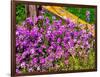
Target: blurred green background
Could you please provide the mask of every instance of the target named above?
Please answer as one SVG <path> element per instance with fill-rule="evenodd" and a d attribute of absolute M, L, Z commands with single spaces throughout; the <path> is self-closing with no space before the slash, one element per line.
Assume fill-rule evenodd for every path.
<path fill-rule="evenodd" d="M 25 5 L 23 4 L 17 4 L 16 7 L 16 24 L 22 24 L 20 23 L 26 19 L 26 18 Z"/>
<path fill-rule="evenodd" d="M 82 8 L 68 7 L 64 7 L 64 9 L 65 9 L 77 16 L 82 19 L 86 21 L 86 11 L 89 10 L 90 12 L 90 22 L 88 23 L 92 24 L 95 23 L 95 9 L 93 8 Z M 24 4 L 18 4 L 16 7 L 16 24 L 20 24 L 21 22 L 25 20 L 26 17 L 25 6 Z M 50 20 L 51 22 L 52 20 L 53 13 L 52 15 L 51 13 L 46 11 L 44 15 L 44 17 L 48 16 Z M 80 10 L 79 11 L 79 9 L 80 9 Z"/>

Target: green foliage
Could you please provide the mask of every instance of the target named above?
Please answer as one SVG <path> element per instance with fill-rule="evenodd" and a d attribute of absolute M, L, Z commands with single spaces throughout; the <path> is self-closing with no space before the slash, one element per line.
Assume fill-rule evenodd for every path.
<path fill-rule="evenodd" d="M 81 8 L 69 7 L 65 7 L 65 9 L 74 14 L 80 18 L 84 20 L 86 20 L 86 11 L 89 10 L 90 12 L 90 22 L 91 24 L 95 23 L 95 9 L 93 8 Z"/>
<path fill-rule="evenodd" d="M 91 69 L 95 68 L 95 53 L 92 47 L 90 51 L 91 52 L 89 52 L 87 60 L 83 59 L 79 59 L 79 57 L 77 56 L 75 56 L 74 60 L 72 56 L 69 57 L 69 70 L 78 70 L 87 69 Z"/>
<path fill-rule="evenodd" d="M 94 68 L 95 67 L 94 63 L 95 65 L 95 53 L 92 48 L 90 54 L 89 52 L 89 57 L 88 62 L 89 60 L 88 65 L 90 69 L 90 67 Z"/>
<path fill-rule="evenodd" d="M 26 18 L 25 5 L 23 4 L 17 4 L 16 7 L 16 24 L 22 24 L 20 23 L 26 19 Z"/>

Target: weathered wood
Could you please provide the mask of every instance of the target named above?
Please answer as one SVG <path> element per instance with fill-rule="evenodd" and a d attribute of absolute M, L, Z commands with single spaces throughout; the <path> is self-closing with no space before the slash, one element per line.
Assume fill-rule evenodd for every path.
<path fill-rule="evenodd" d="M 27 17 L 31 16 L 29 14 L 29 5 L 26 4 L 25 7 L 26 17 Z"/>
<path fill-rule="evenodd" d="M 25 5 L 25 10 L 27 17 L 31 17 L 34 23 L 35 26 L 35 22 L 34 17 L 37 16 L 37 6 L 35 5 Z"/>
<path fill-rule="evenodd" d="M 37 17 L 36 5 L 29 5 L 29 7 L 30 17 L 32 17 L 32 20 L 36 15 Z"/>

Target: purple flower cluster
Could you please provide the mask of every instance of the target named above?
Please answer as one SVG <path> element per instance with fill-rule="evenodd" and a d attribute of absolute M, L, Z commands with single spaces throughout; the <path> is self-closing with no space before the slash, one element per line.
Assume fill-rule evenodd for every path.
<path fill-rule="evenodd" d="M 25 22 L 24 21 L 24 25 L 20 26 L 16 25 L 16 73 L 28 72 L 39 71 L 47 71 L 51 69 L 49 68 L 59 69 L 59 63 L 57 62 L 62 62 L 65 66 L 69 64 L 69 56 L 81 56 L 81 54 L 77 52 L 83 51 L 83 50 L 87 53 L 91 47 L 92 45 L 92 41 L 94 40 L 91 32 L 89 32 L 86 30 L 82 30 L 79 25 L 76 24 L 69 19 L 66 20 L 66 22 L 62 23 L 62 20 L 56 20 L 55 18 L 51 24 L 50 21 L 48 17 L 44 18 L 43 16 L 38 16 L 40 17 L 34 17 L 35 21 L 34 24 L 31 18 L 27 18 Z"/>
<path fill-rule="evenodd" d="M 89 22 L 90 22 L 90 11 L 88 9 L 86 12 L 86 21 Z"/>

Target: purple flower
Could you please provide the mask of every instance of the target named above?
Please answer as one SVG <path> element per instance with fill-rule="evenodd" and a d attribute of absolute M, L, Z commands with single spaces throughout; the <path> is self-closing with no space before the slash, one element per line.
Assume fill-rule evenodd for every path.
<path fill-rule="evenodd" d="M 33 22 L 32 18 L 30 17 L 26 19 L 26 22 L 30 24 L 32 27 L 34 25 Z"/>
<path fill-rule="evenodd" d="M 42 48 L 40 48 L 39 47 L 38 52 L 42 53 Z"/>
<path fill-rule="evenodd" d="M 55 42 L 51 42 L 51 44 L 56 50 L 56 46 L 57 47 Z"/>
<path fill-rule="evenodd" d="M 20 73 L 22 72 L 18 69 L 16 69 L 16 73 Z"/>
<path fill-rule="evenodd" d="M 80 46 L 81 41 L 79 40 L 78 39 L 77 44 L 79 44 Z"/>
<path fill-rule="evenodd" d="M 29 68 L 28 71 L 29 72 L 33 72 L 33 68 Z"/>
<path fill-rule="evenodd" d="M 34 16 L 34 22 L 37 23 L 38 21 L 38 17 L 36 16 Z"/>
<path fill-rule="evenodd" d="M 40 11 L 42 15 L 43 14 L 46 12 L 43 10 Z"/>
<path fill-rule="evenodd" d="M 20 34 L 19 31 L 16 30 L 16 35 L 19 35 Z"/>
<path fill-rule="evenodd" d="M 61 42 L 61 38 L 58 38 L 57 41 L 57 43 L 60 43 Z"/>
<path fill-rule="evenodd" d="M 48 17 L 46 17 L 46 22 L 44 23 L 49 24 L 50 22 L 50 21 Z"/>
<path fill-rule="evenodd" d="M 46 48 L 46 45 L 43 45 L 40 47 L 45 48 Z"/>
<path fill-rule="evenodd" d="M 68 31 L 66 31 L 65 34 L 65 36 L 69 37 L 70 36 L 70 32 Z"/>
<path fill-rule="evenodd" d="M 44 16 L 38 16 L 38 20 L 39 18 L 40 20 L 44 19 Z"/>
<path fill-rule="evenodd" d="M 27 54 L 28 56 L 29 52 L 30 51 L 24 51 L 22 54 L 22 58 L 25 58 Z"/>
<path fill-rule="evenodd" d="M 40 58 L 40 63 L 43 64 L 45 63 L 45 58 Z"/>
<path fill-rule="evenodd" d="M 79 35 L 77 31 L 74 31 L 74 37 L 77 37 Z"/>
<path fill-rule="evenodd" d="M 90 11 L 88 9 L 86 12 L 86 16 L 89 16 L 90 15 Z"/>
<path fill-rule="evenodd" d="M 59 26 L 62 24 L 62 20 L 58 20 L 57 23 L 58 27 Z"/>
<path fill-rule="evenodd" d="M 31 54 L 34 54 L 35 53 L 35 49 L 33 47 L 30 51 Z"/>
<path fill-rule="evenodd" d="M 57 35 L 62 35 L 64 33 L 60 30 L 59 29 L 57 33 L 59 34 Z"/>
<path fill-rule="evenodd" d="M 74 48 L 70 48 L 68 52 L 72 55 L 75 56 L 76 54 L 76 50 L 75 52 Z"/>
<path fill-rule="evenodd" d="M 25 62 L 22 62 L 21 65 L 22 68 L 25 68 L 26 66 Z"/>
<path fill-rule="evenodd" d="M 67 50 L 64 54 L 64 57 L 67 58 L 68 58 L 69 54 L 69 52 Z"/>
<path fill-rule="evenodd" d="M 51 62 L 54 61 L 54 56 L 49 56 L 48 55 L 47 60 Z"/>
<path fill-rule="evenodd" d="M 69 60 L 66 60 L 64 62 L 67 66 L 69 62 Z"/>
<path fill-rule="evenodd" d="M 57 49 L 55 50 L 59 51 L 63 48 L 61 46 L 57 46 Z"/>
<path fill-rule="evenodd" d="M 71 20 L 67 18 L 66 20 L 67 24 L 70 24 Z"/>
<path fill-rule="evenodd" d="M 75 26 L 76 25 L 72 22 L 66 26 L 70 27 L 72 30 Z"/>
<path fill-rule="evenodd" d="M 70 47 L 74 47 L 74 41 L 72 40 L 71 39 L 68 43 Z"/>
<path fill-rule="evenodd" d="M 33 64 L 37 63 L 38 61 L 38 59 L 37 58 L 33 58 Z"/>
<path fill-rule="evenodd" d="M 56 51 L 55 56 L 56 59 L 60 59 L 63 54 L 63 51 Z"/>

